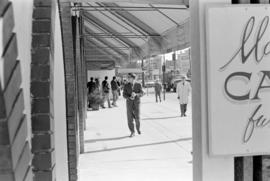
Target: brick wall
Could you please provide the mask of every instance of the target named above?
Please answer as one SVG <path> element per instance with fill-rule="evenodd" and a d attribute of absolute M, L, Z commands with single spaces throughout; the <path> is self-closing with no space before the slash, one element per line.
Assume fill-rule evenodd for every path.
<path fill-rule="evenodd" d="M 31 154 L 28 140 L 27 139 L 27 125 L 26 116 L 23 114 L 24 110 L 24 104 L 23 91 L 21 88 L 22 78 L 20 63 L 17 59 L 18 54 L 17 45 L 17 40 L 16 35 L 13 31 L 14 27 L 14 16 L 12 4 L 7 0 L 2 0 L 0 3 L 0 13 L 1 17 L 0 32 L 0 52 L 2 56 L 0 60 L 1 69 L 0 82 L 0 158 L 0 181 L 32 181 L 32 171 L 30 168 Z"/>
<path fill-rule="evenodd" d="M 34 181 L 40 181 L 42 180 L 51 181 L 55 180 L 55 164 L 54 129 L 54 117 L 53 94 L 53 71 L 54 73 L 53 64 L 53 44 L 52 19 L 51 21 L 52 13 L 52 4 L 51 0 L 35 0 L 34 3 L 32 31 L 32 46 L 31 79 L 31 83 L 30 87 L 32 107 L 31 113 L 32 129 L 32 149 L 33 157 L 32 164 L 34 175 Z"/>

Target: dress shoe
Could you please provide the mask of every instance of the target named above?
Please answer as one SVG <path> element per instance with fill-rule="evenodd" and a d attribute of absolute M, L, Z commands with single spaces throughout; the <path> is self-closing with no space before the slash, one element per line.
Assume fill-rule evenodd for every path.
<path fill-rule="evenodd" d="M 130 137 L 130 138 L 135 136 L 135 134 L 136 133 L 132 132 L 129 137 Z"/>
<path fill-rule="evenodd" d="M 141 132 L 141 131 L 139 130 L 137 131 L 140 136 Z"/>

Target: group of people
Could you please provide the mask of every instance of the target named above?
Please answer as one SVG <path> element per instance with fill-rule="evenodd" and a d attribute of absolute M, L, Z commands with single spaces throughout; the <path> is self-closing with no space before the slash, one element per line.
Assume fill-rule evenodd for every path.
<path fill-rule="evenodd" d="M 88 95 L 90 95 L 94 92 L 97 91 L 101 91 L 103 101 L 102 102 L 100 106 L 105 109 L 104 103 L 107 102 L 110 109 L 112 106 L 117 106 L 116 102 L 117 102 L 119 94 L 120 96 L 121 94 L 121 86 L 123 89 L 123 96 L 126 100 L 127 116 L 128 122 L 128 126 L 131 133 L 129 137 L 133 137 L 135 134 L 135 127 L 138 134 L 141 134 L 140 125 L 140 99 L 144 94 L 143 89 L 141 84 L 135 81 L 136 79 L 136 75 L 131 73 L 129 74 L 128 75 L 128 80 L 123 81 L 122 86 L 119 80 L 118 81 L 116 77 L 113 77 L 109 85 L 108 78 L 106 75 L 105 77 L 101 84 L 101 89 L 100 87 L 98 79 L 95 79 L 95 82 L 93 77 L 91 77 L 89 82 L 87 84 L 88 91 Z M 110 93 L 112 93 L 113 100 L 111 105 L 110 98 Z M 88 106 L 90 106 L 89 103 Z"/>
<path fill-rule="evenodd" d="M 128 127 L 130 131 L 130 137 L 135 136 L 135 128 L 137 133 L 141 135 L 140 122 L 140 99 L 144 94 L 144 92 L 141 84 L 136 81 L 136 75 L 129 72 L 128 76 L 128 80 L 122 85 L 123 91 L 123 96 L 126 100 L 126 109 L 127 113 Z M 113 96 L 113 100 L 112 105 L 116 107 L 116 102 L 120 94 L 120 89 L 121 85 L 120 80 L 119 82 L 115 76 L 109 84 L 107 75 L 101 84 L 101 89 L 103 97 L 104 98 L 101 107 L 105 108 L 104 104 L 107 100 L 108 107 L 111 107 L 110 98 L 109 96 L 111 91 Z M 177 88 L 177 97 L 179 100 L 181 113 L 181 117 L 186 116 L 187 107 L 189 94 L 190 94 L 191 88 L 190 84 L 186 80 L 186 76 L 182 76 L 182 81 L 178 83 Z M 157 80 L 155 83 L 155 92 L 156 102 L 161 102 L 162 84 Z M 94 83 L 94 80 L 92 76 L 90 80 L 87 85 L 89 94 L 96 89 L 99 88 L 99 82 L 97 78 Z"/>
<path fill-rule="evenodd" d="M 100 85 L 98 78 L 95 79 L 95 82 L 93 77 L 91 77 L 89 82 L 87 84 L 88 91 L 88 95 L 90 95 L 96 91 L 99 95 L 100 93 L 102 97 L 102 103 L 99 105 L 103 108 L 105 108 L 105 102 L 109 103 L 108 104 L 109 109 L 110 108 L 113 106 L 117 106 L 116 101 L 117 103 L 118 98 L 121 93 L 120 92 L 120 87 L 121 87 L 120 83 L 114 75 L 109 85 L 108 78 L 108 76 L 105 76 L 105 77 L 101 84 L 101 88 Z M 113 100 L 111 105 L 110 98 L 110 94 L 111 92 L 113 96 Z M 90 102 L 88 99 L 88 107 L 91 107 Z"/>

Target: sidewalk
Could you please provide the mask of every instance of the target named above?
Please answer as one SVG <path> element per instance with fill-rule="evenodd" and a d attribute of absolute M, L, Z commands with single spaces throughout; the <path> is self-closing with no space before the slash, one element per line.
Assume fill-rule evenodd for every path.
<path fill-rule="evenodd" d="M 191 152 L 192 148 L 191 131 L 191 108 L 189 103 L 188 110 L 188 117 L 180 118 L 180 107 L 174 93 L 170 93 L 166 95 L 166 101 L 161 103 L 156 103 L 154 99 L 154 95 L 150 94 L 142 98 L 141 113 L 141 127 L 142 135 L 137 134 L 132 139 L 128 137 L 130 133 L 127 126 L 125 102 L 122 97 L 118 102 L 118 107 L 109 109 L 108 108 L 95 111 L 88 112 L 87 129 L 85 132 L 85 153 L 80 155 L 79 176 L 79 181 L 168 181 L 172 180 L 187 181 L 192 181 L 192 157 Z"/>

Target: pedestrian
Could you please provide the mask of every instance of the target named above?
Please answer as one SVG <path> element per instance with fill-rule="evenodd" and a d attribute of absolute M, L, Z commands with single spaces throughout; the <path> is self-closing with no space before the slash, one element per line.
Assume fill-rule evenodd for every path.
<path fill-rule="evenodd" d="M 186 76 L 182 76 L 182 81 L 177 84 L 177 93 L 180 105 L 181 115 L 181 117 L 186 116 L 187 107 L 189 96 L 190 90 L 191 92 L 191 87 L 189 83 L 189 82 L 186 81 Z"/>
<path fill-rule="evenodd" d="M 100 85 L 99 78 L 95 78 L 95 88 L 99 90 L 100 89 Z"/>
<path fill-rule="evenodd" d="M 119 88 L 117 82 L 116 77 L 114 76 L 111 82 L 111 87 L 113 98 L 113 103 L 112 104 L 113 106 L 117 106 L 116 103 L 116 102 L 118 98 L 118 93 L 119 95 L 118 90 Z"/>
<path fill-rule="evenodd" d="M 109 84 L 107 80 L 108 80 L 108 78 L 106 75 L 105 78 L 102 82 L 102 90 L 103 102 L 101 106 L 103 108 L 105 108 L 104 104 L 107 100 L 108 106 L 110 108 L 111 108 L 110 99 L 109 97 L 110 93 L 110 88 Z"/>
<path fill-rule="evenodd" d="M 156 102 L 158 102 L 158 97 L 160 102 L 161 102 L 161 98 L 162 86 L 159 80 L 157 79 L 155 82 L 154 86 L 155 92 Z"/>
<path fill-rule="evenodd" d="M 95 90 L 96 84 L 94 81 L 94 79 L 95 78 L 91 77 L 89 82 L 87 83 L 88 93 L 89 94 L 93 92 Z"/>
<path fill-rule="evenodd" d="M 121 86 L 120 79 L 119 77 L 116 81 L 118 86 L 118 93 L 120 97 L 121 95 Z"/>
<path fill-rule="evenodd" d="M 88 104 L 88 108 L 90 108 L 90 101 L 89 100 L 90 94 L 94 92 L 96 85 L 94 81 L 94 79 L 95 78 L 91 77 L 89 82 L 87 84 L 88 93 L 87 100 Z"/>
<path fill-rule="evenodd" d="M 135 136 L 134 124 L 134 120 L 136 124 L 136 129 L 138 134 L 141 134 L 140 125 L 140 99 L 143 95 L 142 85 L 134 80 L 136 80 L 136 75 L 131 73 L 129 73 L 128 76 L 128 83 L 127 83 L 124 85 L 123 96 L 126 100 L 127 117 L 128 121 L 128 126 L 131 133 L 130 136 L 131 137 Z"/>

